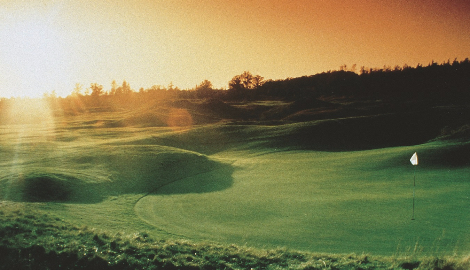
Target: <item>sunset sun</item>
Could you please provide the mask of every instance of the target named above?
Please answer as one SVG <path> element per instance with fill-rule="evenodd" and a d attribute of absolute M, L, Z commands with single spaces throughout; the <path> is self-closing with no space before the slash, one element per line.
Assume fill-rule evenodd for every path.
<path fill-rule="evenodd" d="M 0 30 L 0 44 L 2 64 L 1 68 L 3 80 L 8 82 L 2 91 L 8 93 L 12 96 L 31 97 L 41 97 L 44 93 L 54 91 L 55 89 L 66 76 L 67 68 L 67 54 L 64 42 L 64 37 L 59 28 L 49 21 L 44 18 L 34 17 L 11 22 Z"/>

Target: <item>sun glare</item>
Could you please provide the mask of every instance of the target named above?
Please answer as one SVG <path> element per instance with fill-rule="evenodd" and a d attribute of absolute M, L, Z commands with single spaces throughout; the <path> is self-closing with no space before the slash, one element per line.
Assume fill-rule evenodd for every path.
<path fill-rule="evenodd" d="M 0 45 L 1 67 L 3 79 L 0 91 L 0 96 L 31 97 L 40 97 L 46 92 L 60 89 L 55 89 L 65 77 L 67 71 L 66 66 L 66 52 L 63 37 L 58 27 L 52 22 L 43 18 L 34 17 L 10 22 L 0 30 Z"/>
<path fill-rule="evenodd" d="M 54 119 L 52 111 L 47 100 L 38 98 L 16 98 L 5 101 L 4 108 L 4 113 L 1 118 L 3 122 L 11 124 L 23 124 L 36 125 L 42 128 L 46 127 L 50 128 L 54 123 Z M 30 128 L 32 133 L 37 133 L 37 131 L 32 131 L 32 127 L 28 127 Z"/>

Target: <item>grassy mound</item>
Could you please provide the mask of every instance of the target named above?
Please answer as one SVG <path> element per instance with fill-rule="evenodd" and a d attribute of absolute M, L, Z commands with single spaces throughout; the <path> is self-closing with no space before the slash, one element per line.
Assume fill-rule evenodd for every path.
<path fill-rule="evenodd" d="M 264 148 L 289 150 L 345 151 L 355 151 L 391 147 L 418 145 L 437 139 L 441 140 L 456 139 L 463 141 L 468 140 L 468 125 L 461 125 L 461 116 L 457 117 L 460 112 L 454 113 L 445 113 L 439 109 L 434 108 L 419 111 L 347 117 L 301 122 L 272 125 L 260 125 L 256 123 L 241 124 L 237 123 L 219 124 L 200 126 L 190 129 L 183 133 L 169 134 L 155 138 L 158 143 L 203 153 L 208 155 L 234 148 L 255 150 Z"/>
<path fill-rule="evenodd" d="M 94 144 L 90 146 L 78 143 L 76 147 L 66 148 L 59 152 L 56 145 L 45 145 L 41 152 L 34 153 L 18 151 L 2 157 L 4 161 L 0 166 L 4 168 L 0 173 L 0 198 L 16 201 L 39 202 L 97 203 L 110 196 L 116 196 L 126 194 L 145 194 L 150 193 L 162 186 L 190 175 L 194 175 L 227 166 L 204 155 L 176 148 L 156 145 L 142 145 L 133 140 L 118 141 L 112 144 L 112 140 L 106 139 L 107 144 Z M 220 176 L 220 183 L 219 188 L 227 188 L 230 184 L 230 176 Z M 47 160 L 42 157 L 42 153 L 47 153 Z M 72 141 L 71 145 L 77 143 Z M 22 158 L 22 162 L 17 161 Z"/>
<path fill-rule="evenodd" d="M 0 194 L 0 198 L 21 202 L 55 202 L 94 203 L 103 199 L 103 192 L 99 192 L 100 186 L 100 176 L 86 175 L 86 173 L 70 170 L 53 169 L 45 167 L 28 167 L 22 169 L 17 172 L 7 174 L 0 177 L 0 185 L 1 189 Z"/>
<path fill-rule="evenodd" d="M 435 138 L 439 135 L 440 127 L 428 121 L 427 114 L 423 113 L 418 115 L 409 113 L 410 114 L 394 114 L 366 116 L 323 120 L 286 125 L 284 129 L 279 128 L 279 134 L 268 144 L 273 147 L 278 146 L 307 150 L 344 151 L 374 149 L 379 148 L 420 144 Z"/>
<path fill-rule="evenodd" d="M 311 253 L 285 249 L 257 249 L 233 245 L 221 245 L 173 240 L 155 240 L 143 231 L 130 234 L 110 234 L 104 231 L 86 227 L 77 227 L 42 211 L 31 205 L 22 203 L 0 202 L 0 269 L 251 269 L 415 269 L 419 270 L 430 269 L 464 270 L 470 267 L 469 257 L 419 257 L 412 254 L 400 257 L 384 257 L 349 254 L 332 255 Z"/>
<path fill-rule="evenodd" d="M 79 180 L 72 178 L 66 178 L 60 175 L 36 174 L 31 174 L 33 175 L 28 175 L 22 179 L 18 179 L 19 190 L 13 193 L 22 194 L 22 200 L 31 202 L 38 201 L 66 201 L 70 200 L 72 189 L 73 182 L 77 182 Z"/>

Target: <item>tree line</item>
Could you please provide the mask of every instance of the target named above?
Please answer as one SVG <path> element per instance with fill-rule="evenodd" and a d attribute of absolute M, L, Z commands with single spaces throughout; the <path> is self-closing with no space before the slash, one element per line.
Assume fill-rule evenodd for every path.
<path fill-rule="evenodd" d="M 394 100 L 431 100 L 459 102 L 468 102 L 470 98 L 470 62 L 467 58 L 461 61 L 447 61 L 440 64 L 434 61 L 425 66 L 418 64 L 415 68 L 407 65 L 393 67 L 385 66 L 381 68 L 369 68 L 343 65 L 337 70 L 324 72 L 313 75 L 279 80 L 265 80 L 261 75 L 254 75 L 247 70 L 233 77 L 228 83 L 228 89 L 215 89 L 209 80 L 204 80 L 192 89 L 182 90 L 171 83 L 167 86 L 155 85 L 147 89 L 141 88 L 136 92 L 126 80 L 119 84 L 113 80 L 109 90 L 104 90 L 103 84 L 93 83 L 86 89 L 82 85 L 77 83 L 71 94 L 65 98 L 57 97 L 54 92 L 44 97 L 63 107 L 107 107 L 112 108 L 136 106 L 157 100 L 204 99 L 217 99 L 223 101 L 278 100 L 292 101 L 313 99 L 321 97 L 338 96 L 361 99 Z M 5 103 L 6 98 L 0 102 Z"/>
<path fill-rule="evenodd" d="M 329 71 L 308 76 L 278 80 L 265 80 L 261 75 L 254 75 L 247 71 L 233 77 L 228 83 L 228 89 L 215 89 L 210 81 L 205 80 L 192 89 L 182 90 L 170 84 L 168 87 L 156 86 L 146 89 L 141 88 L 138 92 L 134 91 L 125 80 L 119 87 L 113 80 L 110 91 L 104 92 L 101 85 L 91 84 L 89 92 L 89 96 L 121 96 L 140 95 L 149 97 L 190 99 L 213 98 L 230 101 L 231 100 L 275 99 L 288 100 L 294 100 L 324 96 L 341 96 L 361 98 L 392 99 L 428 99 L 445 97 L 451 99 L 458 99 L 470 96 L 470 62 L 467 58 L 461 61 L 449 61 L 439 64 L 433 61 L 425 66 L 418 64 L 415 68 L 407 65 L 393 67 L 373 68 L 357 67 L 353 65 L 349 68 L 345 65 L 341 66 L 339 70 Z"/>
<path fill-rule="evenodd" d="M 373 98 L 383 100 L 394 100 L 439 99 L 443 98 L 463 101 L 462 97 L 467 100 L 470 96 L 470 62 L 468 58 L 462 61 L 449 61 L 439 64 L 434 61 L 426 66 L 419 64 L 415 67 L 406 66 L 400 66 L 369 69 L 363 67 L 357 72 L 354 67 L 348 70 L 345 65 L 337 71 L 329 71 L 314 75 L 275 81 L 271 80 L 267 81 L 258 89 L 255 96 L 260 97 L 267 96 L 290 100 L 304 99 L 309 97 L 330 96 L 340 96 L 360 98 Z"/>

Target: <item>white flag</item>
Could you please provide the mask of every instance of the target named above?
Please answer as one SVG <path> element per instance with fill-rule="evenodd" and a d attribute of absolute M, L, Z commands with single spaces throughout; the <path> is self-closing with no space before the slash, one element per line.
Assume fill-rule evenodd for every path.
<path fill-rule="evenodd" d="M 410 160 L 411 164 L 414 165 L 418 165 L 418 156 L 416 152 L 412 155 L 412 156 Z"/>

